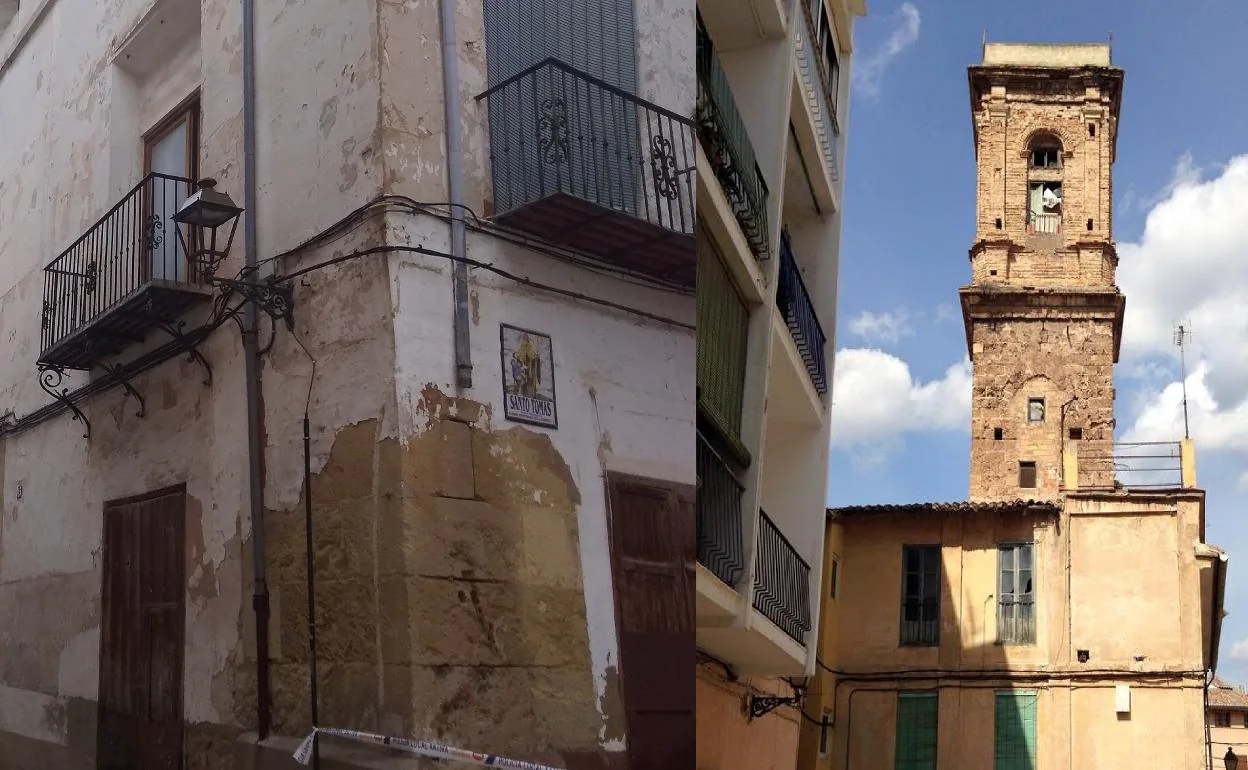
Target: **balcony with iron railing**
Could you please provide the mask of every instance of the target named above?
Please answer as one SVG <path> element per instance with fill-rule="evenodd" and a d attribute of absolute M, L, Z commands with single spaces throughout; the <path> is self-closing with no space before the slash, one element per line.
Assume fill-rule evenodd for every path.
<path fill-rule="evenodd" d="M 823 0 L 800 0 L 802 21 L 795 28 L 797 75 L 801 84 L 801 94 L 813 122 L 813 132 L 819 156 L 829 181 L 834 183 L 839 177 L 839 166 L 837 152 L 840 130 L 837 113 L 837 104 L 839 88 L 839 70 L 831 71 L 820 46 L 815 14 L 823 7 Z"/>
<path fill-rule="evenodd" d="M 786 325 L 812 384 L 819 395 L 826 395 L 828 388 L 827 364 L 825 351 L 826 337 L 793 252 L 791 241 L 787 232 L 782 232 L 781 240 L 779 274 L 777 288 L 777 307 Z"/>
<path fill-rule="evenodd" d="M 69 247 L 44 268 L 40 365 L 62 369 L 87 370 L 131 345 L 141 342 L 150 331 L 171 324 L 195 305 L 208 301 L 214 292 L 201 268 L 186 256 L 172 217 L 194 188 L 191 180 L 152 172 L 141 181 Z"/>
<path fill-rule="evenodd" d="M 699 15 L 697 24 L 696 59 L 698 85 L 696 121 L 698 139 L 710 165 L 709 171 L 719 185 L 750 249 L 756 257 L 764 258 L 770 250 L 770 241 L 767 206 L 768 191 L 743 119 L 739 111 L 725 72 L 716 54 L 712 41 Z"/>
<path fill-rule="evenodd" d="M 758 524 L 753 607 L 797 643 L 804 646 L 811 627 L 810 588 L 810 567 L 767 514 L 760 510 Z"/>
<path fill-rule="evenodd" d="M 628 271 L 691 287 L 696 277 L 694 222 L 696 148 L 692 121 L 551 57 L 498 83 L 476 98 L 488 105 L 495 222 L 597 258 Z"/>
<path fill-rule="evenodd" d="M 742 501 L 743 487 L 734 475 L 731 465 L 712 445 L 706 436 L 698 432 L 696 453 L 697 481 L 696 513 L 697 522 L 697 557 L 699 562 L 724 584 L 735 589 L 744 572 Z"/>

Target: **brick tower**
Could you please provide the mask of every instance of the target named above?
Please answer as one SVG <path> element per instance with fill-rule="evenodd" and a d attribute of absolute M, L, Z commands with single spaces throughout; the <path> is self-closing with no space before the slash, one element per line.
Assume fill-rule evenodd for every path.
<path fill-rule="evenodd" d="M 1117 257 L 1112 237 L 1112 179 L 1123 72 L 1111 65 L 1109 45 L 985 44 L 982 64 L 968 68 L 977 168 L 977 235 L 970 252 L 972 282 L 960 291 L 968 347 L 973 364 L 970 500 L 1045 499 L 1057 497 L 1063 486 L 1063 449 L 1076 448 L 1079 454 L 1079 487 L 1104 487 L 1113 485 L 1112 447 L 1114 426 L 1113 365 L 1118 358 L 1125 300 L 1115 284 Z"/>

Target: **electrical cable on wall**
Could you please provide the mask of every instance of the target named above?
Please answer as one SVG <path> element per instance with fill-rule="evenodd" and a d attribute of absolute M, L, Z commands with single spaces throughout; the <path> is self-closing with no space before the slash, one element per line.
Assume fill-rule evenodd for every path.
<path fill-rule="evenodd" d="M 251 300 L 244 299 L 230 307 L 226 307 L 207 323 L 87 384 L 64 394 L 64 398 L 39 408 L 21 417 L 0 422 L 0 440 L 16 435 L 61 415 L 72 408 L 68 404 L 77 406 L 178 355 L 194 349 L 226 321 L 235 319 Z M 451 207 L 450 203 L 423 203 L 404 196 L 386 195 L 360 206 L 327 228 L 292 248 L 243 268 L 236 274 L 235 284 L 256 273 L 260 267 L 313 248 L 338 241 L 364 225 L 370 216 L 389 211 L 416 212 L 439 216 L 433 207 Z M 536 281 L 480 261 L 464 258 L 463 263 L 531 288 L 625 313 L 666 325 L 691 331 L 696 329 L 695 325 L 642 310 L 638 308 Z M 420 246 L 393 245 L 355 251 L 293 272 L 268 279 L 272 284 L 285 283 L 316 270 L 378 253 L 405 252 L 437 257 L 458 262 L 454 255 Z M 483 220 L 468 206 L 459 206 L 468 213 L 474 230 L 490 233 L 507 241 L 587 269 L 596 269 L 594 265 L 554 251 Z M 678 290 L 659 282 L 647 281 L 611 269 L 615 277 L 626 277 L 649 288 L 687 294 L 687 290 Z M 272 328 L 263 352 L 268 352 L 273 345 L 276 329 Z M 222 299 L 228 305 L 228 295 Z"/>

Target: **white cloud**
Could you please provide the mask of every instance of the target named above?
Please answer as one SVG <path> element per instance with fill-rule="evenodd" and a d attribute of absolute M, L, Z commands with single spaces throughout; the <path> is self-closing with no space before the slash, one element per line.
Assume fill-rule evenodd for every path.
<path fill-rule="evenodd" d="M 1240 661 L 1248 661 L 1248 637 L 1235 643 L 1231 648 L 1228 656 L 1231 660 Z"/>
<path fill-rule="evenodd" d="M 919 10 L 913 3 L 905 2 L 889 17 L 893 27 L 893 31 L 881 47 L 864 56 L 853 65 L 853 83 L 856 88 L 869 95 L 878 95 L 881 80 L 888 65 L 918 40 L 921 22 Z"/>
<path fill-rule="evenodd" d="M 1189 412 L 1193 437 L 1203 449 L 1248 451 L 1248 355 L 1248 315 L 1243 312 L 1248 299 L 1248 217 L 1243 216 L 1244 201 L 1248 199 L 1248 155 L 1236 157 L 1207 177 L 1186 153 L 1180 160 L 1162 198 L 1148 214 L 1140 242 L 1119 244 L 1118 283 L 1127 298 L 1123 345 L 1124 375 L 1151 374 L 1133 421 L 1121 440 L 1172 440 L 1182 436 L 1181 389 L 1176 377 L 1178 358 L 1174 340 L 1174 324 L 1182 320 L 1193 332 L 1187 348 Z M 1163 360 L 1171 375 L 1158 382 Z"/>
<path fill-rule="evenodd" d="M 937 430 L 968 430 L 971 388 L 971 366 L 967 357 L 947 369 L 942 378 L 924 383 L 914 379 L 906 362 L 888 353 L 874 349 L 844 349 L 837 352 L 833 388 L 832 443 L 835 448 L 860 447 L 873 464 L 882 464 L 891 453 L 901 447 L 901 437 L 910 432 Z"/>
<path fill-rule="evenodd" d="M 849 322 L 849 330 L 869 344 L 889 343 L 896 344 L 902 338 L 913 334 L 913 330 L 909 323 L 909 315 L 903 308 L 893 312 L 874 313 L 870 311 L 864 311 Z"/>
<path fill-rule="evenodd" d="M 960 310 L 953 303 L 940 303 L 936 309 L 936 320 L 941 323 L 956 322 L 961 322 L 962 318 Z"/>

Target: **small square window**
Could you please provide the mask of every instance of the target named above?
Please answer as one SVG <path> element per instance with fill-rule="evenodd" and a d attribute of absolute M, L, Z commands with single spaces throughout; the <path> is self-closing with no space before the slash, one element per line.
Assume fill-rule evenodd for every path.
<path fill-rule="evenodd" d="M 1019 487 L 1026 489 L 1035 489 L 1037 486 L 1037 470 L 1035 461 L 1019 461 Z"/>
<path fill-rule="evenodd" d="M 998 427 L 993 429 L 993 438 L 998 441 L 1003 440 L 1004 434 L 1003 428 Z"/>
<path fill-rule="evenodd" d="M 1069 429 L 1069 438 L 1072 440 L 1082 440 L 1083 436 L 1083 431 L 1081 427 L 1073 427 Z"/>
<path fill-rule="evenodd" d="M 819 754 L 822 758 L 828 756 L 830 751 L 830 729 L 832 722 L 831 711 L 825 711 L 820 725 Z"/>
<path fill-rule="evenodd" d="M 1027 418 L 1029 423 L 1037 423 L 1044 422 L 1045 416 L 1045 403 L 1043 398 L 1033 398 L 1028 398 L 1027 413 Z"/>

